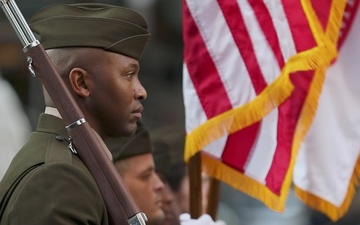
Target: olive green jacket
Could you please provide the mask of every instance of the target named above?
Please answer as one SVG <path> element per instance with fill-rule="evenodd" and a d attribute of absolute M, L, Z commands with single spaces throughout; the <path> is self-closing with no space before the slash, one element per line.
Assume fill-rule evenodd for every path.
<path fill-rule="evenodd" d="M 28 141 L 15 157 L 12 162 L 8 170 L 0 183 L 0 225 L 20 225 L 24 224 L 29 225 L 42 225 L 75 224 L 108 225 L 108 218 L 104 201 L 94 179 L 79 158 L 68 149 L 66 141 L 60 139 L 67 137 L 65 127 L 62 120 L 52 115 L 41 114 L 37 130 L 32 133 Z"/>

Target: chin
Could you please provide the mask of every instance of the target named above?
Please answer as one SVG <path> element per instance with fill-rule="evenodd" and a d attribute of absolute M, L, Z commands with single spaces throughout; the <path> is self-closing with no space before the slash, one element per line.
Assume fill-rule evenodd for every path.
<path fill-rule="evenodd" d="M 123 130 L 119 131 L 113 132 L 108 135 L 109 138 L 116 138 L 125 137 L 129 137 L 133 135 L 134 135 L 135 131 L 134 132 L 130 131 L 126 131 Z"/>
<path fill-rule="evenodd" d="M 136 131 L 137 131 L 138 125 L 138 124 L 135 123 L 133 127 L 133 131 L 132 129 L 133 133 L 134 135 Z"/>
<path fill-rule="evenodd" d="M 114 128 L 112 133 L 111 133 L 110 137 L 114 138 L 123 137 L 129 137 L 134 135 L 137 129 L 137 125 L 135 122 L 134 124 L 130 124 L 126 126 L 118 127 Z"/>
<path fill-rule="evenodd" d="M 158 212 L 150 217 L 148 218 L 149 222 L 149 224 L 159 224 L 163 222 L 165 218 L 165 216 L 163 212 L 161 211 Z"/>
<path fill-rule="evenodd" d="M 135 134 L 137 129 L 137 124 L 136 124 L 129 126 L 129 127 L 127 131 L 127 136 L 131 136 Z"/>

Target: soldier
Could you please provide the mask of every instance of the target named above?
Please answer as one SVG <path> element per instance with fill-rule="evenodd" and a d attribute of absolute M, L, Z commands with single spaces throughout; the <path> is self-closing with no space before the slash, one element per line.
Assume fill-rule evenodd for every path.
<path fill-rule="evenodd" d="M 138 125 L 138 129 L 135 135 L 129 138 L 110 138 L 106 140 L 106 143 L 113 156 L 113 162 L 117 170 L 123 179 L 125 186 L 127 187 L 135 202 L 141 211 L 145 213 L 148 219 L 148 223 L 152 225 L 159 225 L 163 220 L 165 215 L 162 209 L 163 200 L 162 197 L 164 185 L 155 171 L 155 167 L 152 153 L 153 149 L 148 130 L 145 126 L 140 123 Z"/>
<path fill-rule="evenodd" d="M 169 186 L 173 194 L 181 214 L 190 212 L 189 195 L 189 179 L 187 165 L 184 159 L 185 137 L 186 135 L 184 127 L 177 125 L 165 126 L 151 131 L 151 136 L 154 147 L 154 156 L 156 168 L 161 177 L 164 177 L 164 179 Z M 202 180 L 201 184 L 202 188 L 201 192 L 202 194 L 202 212 L 206 213 L 209 185 L 209 177 L 204 173 L 201 174 Z"/>
<path fill-rule="evenodd" d="M 134 134 L 143 109 L 141 101 L 147 98 L 147 94 L 138 77 L 139 69 L 139 62 L 150 35 L 148 31 L 146 22 L 142 16 L 131 10 L 121 7 L 104 4 L 85 3 L 79 4 L 56 5 L 44 8 L 35 14 L 30 21 L 30 26 L 34 33 L 40 37 L 40 42 L 46 50 L 67 87 L 85 116 L 86 120 L 98 135 L 103 139 L 110 137 L 128 136 Z M 61 116 L 45 90 L 44 95 L 46 107 L 45 112 L 40 115 L 37 129 L 15 157 L 0 184 L 0 225 L 43 224 L 99 224 L 103 225 L 110 224 L 102 195 L 93 177 L 78 156 L 68 149 L 68 134 Z"/>

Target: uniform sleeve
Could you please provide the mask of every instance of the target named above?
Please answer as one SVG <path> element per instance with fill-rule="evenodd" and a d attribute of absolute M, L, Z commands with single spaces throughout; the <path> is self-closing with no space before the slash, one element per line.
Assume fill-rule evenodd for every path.
<path fill-rule="evenodd" d="M 103 200 L 95 182 L 88 172 L 81 169 L 70 164 L 61 163 L 57 162 L 44 165 L 38 168 L 28 175 L 22 182 L 14 194 L 15 200 L 11 201 L 11 205 L 8 205 L 9 209 L 9 213 L 8 217 L 9 225 L 50 225 L 95 225 L 104 224 L 103 221 L 106 216 L 106 212 Z"/>

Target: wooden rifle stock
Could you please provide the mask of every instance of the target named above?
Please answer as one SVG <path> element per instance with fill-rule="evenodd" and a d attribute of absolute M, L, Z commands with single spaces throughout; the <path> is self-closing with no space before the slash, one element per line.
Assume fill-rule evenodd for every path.
<path fill-rule="evenodd" d="M 47 54 L 42 46 L 35 38 L 13 0 L 0 0 L 1 6 L 18 35 L 24 46 L 24 51 L 29 63 L 29 70 L 34 71 L 47 91 L 62 117 L 65 124 L 69 125 L 81 121 L 78 125 L 69 130 L 76 150 L 80 158 L 86 166 L 94 178 L 99 188 L 104 200 L 107 210 L 110 224 L 117 225 L 127 223 L 131 225 L 140 225 L 145 224 L 146 216 L 139 212 L 131 196 L 123 185 L 122 180 L 115 168 L 113 164 L 109 159 L 104 148 L 105 144 L 94 131 L 87 122 L 83 123 L 84 116 L 62 79 L 57 72 Z"/>

